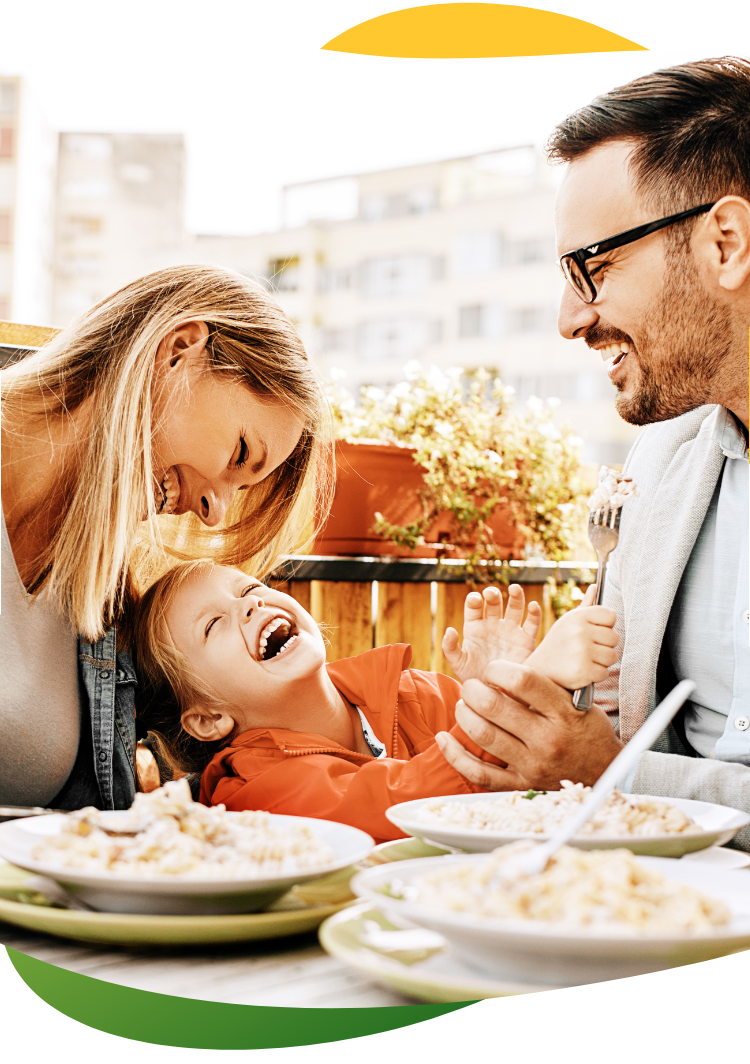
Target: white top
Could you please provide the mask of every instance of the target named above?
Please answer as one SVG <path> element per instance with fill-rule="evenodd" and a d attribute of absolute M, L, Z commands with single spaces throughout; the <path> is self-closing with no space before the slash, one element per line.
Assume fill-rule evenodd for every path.
<path fill-rule="evenodd" d="M 51 803 L 67 781 L 76 759 L 80 733 L 80 713 L 76 633 L 49 604 L 44 593 L 34 598 L 28 595 L 18 573 L 1 508 L 0 510 L 0 804 L 45 806 Z"/>

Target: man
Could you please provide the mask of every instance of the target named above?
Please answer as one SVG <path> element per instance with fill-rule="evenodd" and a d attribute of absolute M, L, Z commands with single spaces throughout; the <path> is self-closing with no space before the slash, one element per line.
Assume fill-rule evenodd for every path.
<path fill-rule="evenodd" d="M 475 759 L 451 737 L 440 738 L 445 757 L 470 780 L 493 789 L 557 786 L 563 777 L 592 783 L 672 686 L 680 679 L 693 678 L 698 687 L 674 725 L 642 759 L 628 784 L 634 792 L 700 799 L 750 809 L 750 624 L 748 580 L 748 331 L 750 324 L 750 61 L 729 57 L 687 64 L 651 74 L 598 98 L 559 124 L 549 143 L 550 158 L 569 163 L 556 208 L 558 250 L 567 280 L 558 323 L 565 338 L 582 338 L 607 361 L 620 415 L 631 423 L 645 426 L 624 467 L 638 485 L 639 496 L 623 506 L 619 546 L 608 568 L 604 603 L 616 611 L 620 659 L 597 691 L 597 706 L 588 713 L 573 711 L 569 694 L 523 667 L 494 662 L 482 683 L 466 683 L 456 717 L 463 728 L 480 746 L 508 765 L 504 768 Z M 607 712 L 619 726 L 620 740 L 607 722 Z M 750 850 L 750 829 L 738 841 Z"/>

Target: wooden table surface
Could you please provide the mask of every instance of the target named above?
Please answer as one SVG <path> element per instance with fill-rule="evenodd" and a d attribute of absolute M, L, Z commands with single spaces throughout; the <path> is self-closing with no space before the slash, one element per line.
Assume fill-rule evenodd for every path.
<path fill-rule="evenodd" d="M 193 947 L 179 950 L 153 947 L 134 949 L 107 947 L 94 948 L 68 940 L 32 932 L 0 921 L 0 943 L 33 957 L 71 971 L 128 987 L 170 995 L 239 1004 L 320 1008 L 389 1006 L 415 1004 L 414 1000 L 371 981 L 327 954 L 319 944 L 315 932 L 262 942 L 216 947 Z"/>

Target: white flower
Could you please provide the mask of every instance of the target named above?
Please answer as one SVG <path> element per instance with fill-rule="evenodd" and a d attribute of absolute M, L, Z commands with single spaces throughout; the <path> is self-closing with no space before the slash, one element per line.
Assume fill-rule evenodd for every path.
<path fill-rule="evenodd" d="M 502 464 L 502 458 L 495 450 L 490 450 L 486 452 L 486 456 L 489 461 L 494 464 Z"/>
<path fill-rule="evenodd" d="M 346 370 L 336 367 L 331 367 L 329 373 L 331 381 L 336 382 L 346 378 L 347 374 Z"/>
<path fill-rule="evenodd" d="M 393 387 L 390 394 L 398 398 L 403 398 L 411 394 L 411 384 L 407 381 L 402 381 Z"/>
<path fill-rule="evenodd" d="M 557 440 L 561 439 L 562 435 L 559 429 L 551 422 L 544 422 L 538 425 L 538 429 L 539 433 L 546 438 L 552 440 Z"/>
<path fill-rule="evenodd" d="M 438 461 L 442 456 L 440 451 L 434 448 L 431 452 L 430 457 L 432 461 Z"/>
<path fill-rule="evenodd" d="M 427 383 L 436 391 L 442 393 L 447 391 L 451 384 L 451 380 L 443 372 L 437 365 L 431 365 L 426 377 Z"/>
<path fill-rule="evenodd" d="M 548 408 L 555 409 L 561 405 L 561 400 L 557 397 L 548 397 L 546 401 Z"/>
<path fill-rule="evenodd" d="M 584 442 L 582 438 L 577 436 L 572 436 L 568 438 L 568 442 L 569 446 L 573 447 L 578 448 L 583 446 Z"/>
<path fill-rule="evenodd" d="M 407 381 L 416 380 L 422 375 L 423 371 L 422 364 L 417 360 L 411 360 L 402 368 Z"/>
<path fill-rule="evenodd" d="M 532 395 L 526 400 L 526 405 L 529 410 L 535 413 L 541 413 L 544 408 L 543 402 L 539 397 Z"/>
<path fill-rule="evenodd" d="M 574 508 L 574 504 L 570 503 L 563 503 L 558 505 L 557 509 L 564 513 L 567 513 Z"/>
<path fill-rule="evenodd" d="M 584 597 L 584 593 L 580 587 L 576 586 L 571 589 L 570 597 L 575 600 L 582 600 Z"/>
<path fill-rule="evenodd" d="M 445 372 L 448 377 L 456 384 L 462 376 L 464 372 L 463 367 L 449 367 Z"/>
<path fill-rule="evenodd" d="M 365 389 L 365 397 L 369 400 L 376 403 L 381 402 L 386 398 L 385 393 L 382 389 L 372 386 L 370 386 Z"/>
<path fill-rule="evenodd" d="M 434 432 L 445 439 L 449 439 L 453 437 L 454 433 L 454 428 L 449 422 L 437 422 L 434 427 Z"/>
<path fill-rule="evenodd" d="M 502 393 L 504 397 L 511 397 L 516 394 L 516 389 L 512 386 L 503 386 Z"/>

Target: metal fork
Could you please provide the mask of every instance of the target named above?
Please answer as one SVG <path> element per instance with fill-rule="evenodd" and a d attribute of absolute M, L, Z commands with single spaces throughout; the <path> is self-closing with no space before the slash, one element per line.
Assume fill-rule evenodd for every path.
<path fill-rule="evenodd" d="M 594 605 L 600 605 L 603 593 L 606 565 L 610 555 L 618 544 L 621 510 L 621 506 L 608 507 L 589 512 L 588 532 L 589 539 L 598 557 L 598 567 Z M 573 706 L 582 711 L 587 711 L 593 706 L 595 685 L 593 683 L 573 693 Z"/>

